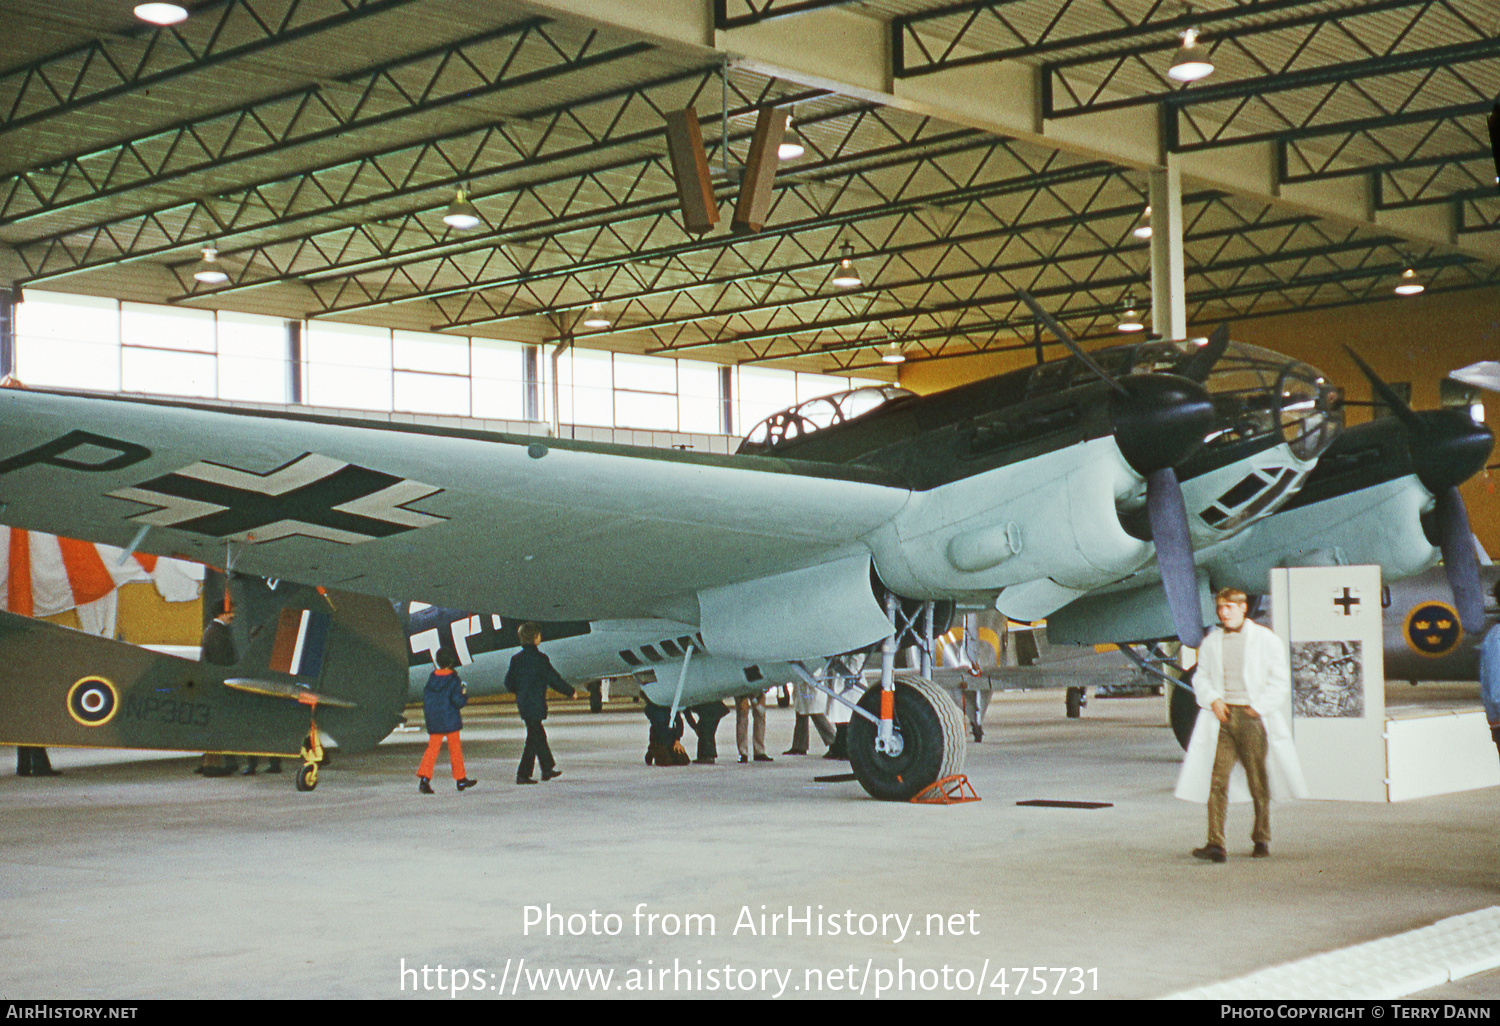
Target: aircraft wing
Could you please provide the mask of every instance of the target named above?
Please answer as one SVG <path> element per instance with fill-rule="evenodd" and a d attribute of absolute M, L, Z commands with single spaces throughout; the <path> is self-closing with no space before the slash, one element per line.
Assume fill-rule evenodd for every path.
<path fill-rule="evenodd" d="M 859 538 L 890 520 L 910 496 L 898 480 L 868 468 L 600 444 L 66 392 L 3 389 L 0 400 L 0 523 L 180 557 L 257 574 L 384 596 L 411 596 L 447 606 L 551 619 L 623 617 L 670 614 L 674 597 L 824 562 L 864 548 Z"/>

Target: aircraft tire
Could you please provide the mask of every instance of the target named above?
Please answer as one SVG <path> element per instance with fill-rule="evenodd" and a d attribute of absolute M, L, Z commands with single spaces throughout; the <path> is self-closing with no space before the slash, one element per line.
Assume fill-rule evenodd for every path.
<path fill-rule="evenodd" d="M 299 770 L 295 779 L 296 790 L 300 792 L 311 792 L 317 787 L 317 767 L 313 765 L 304 765 Z"/>
<path fill-rule="evenodd" d="M 965 726 L 961 711 L 942 688 L 916 675 L 897 675 L 894 719 L 903 741 L 902 753 L 894 757 L 875 752 L 876 725 L 858 714 L 851 717 L 848 729 L 849 758 L 857 780 L 873 798 L 890 801 L 907 801 L 937 780 L 963 772 L 966 751 Z M 868 689 L 858 704 L 878 717 L 882 689 L 877 685 Z"/>
<path fill-rule="evenodd" d="M 1191 683 L 1195 667 L 1186 671 L 1181 684 L 1170 685 L 1169 708 L 1169 720 L 1175 736 L 1180 746 L 1186 751 L 1197 719 L 1199 708 L 1195 694 L 1191 689 Z"/>

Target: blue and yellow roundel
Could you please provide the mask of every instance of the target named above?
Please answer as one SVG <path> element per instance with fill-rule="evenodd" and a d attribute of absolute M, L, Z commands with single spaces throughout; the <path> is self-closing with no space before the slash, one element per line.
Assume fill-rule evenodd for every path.
<path fill-rule="evenodd" d="M 1430 601 L 1414 607 L 1407 615 L 1404 626 L 1404 636 L 1409 647 L 1420 655 L 1436 658 L 1448 654 L 1457 646 L 1464 634 L 1457 612 L 1454 608 L 1442 602 Z"/>
<path fill-rule="evenodd" d="M 92 727 L 102 726 L 110 721 L 119 709 L 118 695 L 113 683 L 101 677 L 89 676 L 76 681 L 67 694 L 67 707 L 69 715 L 81 725 Z"/>

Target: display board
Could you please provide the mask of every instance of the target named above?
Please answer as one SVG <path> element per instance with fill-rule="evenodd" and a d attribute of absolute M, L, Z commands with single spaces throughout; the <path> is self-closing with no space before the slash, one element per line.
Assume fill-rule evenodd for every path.
<path fill-rule="evenodd" d="M 1292 721 L 1294 738 L 1311 799 L 1387 801 L 1383 654 L 1381 626 L 1381 579 L 1378 565 L 1276 569 L 1271 572 L 1273 628 L 1290 646 L 1292 685 Z"/>

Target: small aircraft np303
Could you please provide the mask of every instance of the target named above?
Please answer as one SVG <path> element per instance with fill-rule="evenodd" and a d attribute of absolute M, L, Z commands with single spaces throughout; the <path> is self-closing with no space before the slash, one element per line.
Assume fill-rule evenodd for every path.
<path fill-rule="evenodd" d="M 1366 521 L 1377 523 L 1381 556 L 1410 573 L 1434 563 L 1438 549 L 1423 534 L 1423 510 L 1445 551 L 1469 531 L 1455 486 L 1481 466 L 1494 440 L 1482 427 L 1410 411 L 1343 451 L 1341 393 L 1314 367 L 1216 335 L 1208 343 L 1147 342 L 1086 353 L 1032 304 L 1073 355 L 928 396 L 886 386 L 817 399 L 768 418 L 729 456 L 220 407 L 205 403 L 40 390 L 0 390 L 0 521 L 20 527 L 217 564 L 229 545 L 236 571 L 371 596 L 408 596 L 448 610 L 474 610 L 464 640 L 510 648 L 499 616 L 576 625 L 579 633 L 616 631 L 619 643 L 590 675 L 627 675 L 650 663 L 658 679 L 645 687 L 653 701 L 678 707 L 755 691 L 792 676 L 834 691 L 851 653 L 878 652 L 882 683 L 860 698 L 849 734 L 852 769 L 872 796 L 902 801 L 964 766 L 964 724 L 950 699 L 926 677 L 894 674 L 896 646 L 944 632 L 954 608 L 995 608 L 1018 621 L 1061 617 L 1083 641 L 1176 636 L 1195 646 L 1212 617 L 1208 588 L 1229 582 L 1264 590 L 1263 566 L 1321 550 L 1367 555 Z M 1435 478 L 1417 450 L 1437 438 L 1455 455 Z M 263 675 L 296 684 L 296 673 L 264 669 Z M 1330 452 L 1349 466 L 1325 471 Z"/>

